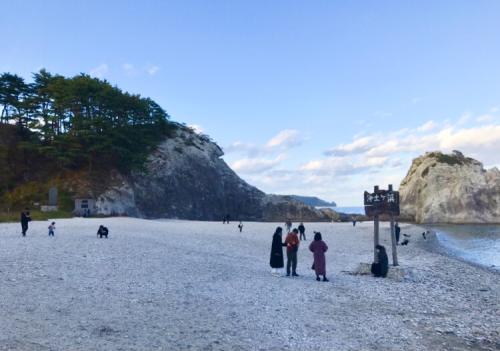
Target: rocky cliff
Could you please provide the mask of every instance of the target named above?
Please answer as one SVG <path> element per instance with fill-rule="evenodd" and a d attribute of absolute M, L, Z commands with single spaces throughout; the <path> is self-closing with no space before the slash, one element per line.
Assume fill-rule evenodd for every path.
<path fill-rule="evenodd" d="M 500 223 L 500 171 L 496 168 L 485 170 L 481 162 L 467 157 L 455 150 L 452 154 L 444 154 L 440 152 L 430 152 L 413 160 L 410 170 L 400 185 L 401 211 L 401 217 L 419 223 Z"/>
<path fill-rule="evenodd" d="M 229 214 L 233 220 L 251 220 L 282 221 L 289 216 L 292 220 L 321 221 L 335 219 L 339 216 L 334 211 L 318 210 L 285 196 L 268 195 L 239 178 L 221 157 L 223 153 L 219 146 L 205 136 L 197 134 L 185 127 L 179 127 L 174 137 L 166 139 L 148 159 L 144 170 L 127 176 L 116 174 L 111 185 L 107 190 L 97 195 L 97 213 L 104 215 L 128 215 L 149 218 L 172 218 L 206 220 L 221 220 L 225 214 Z"/>

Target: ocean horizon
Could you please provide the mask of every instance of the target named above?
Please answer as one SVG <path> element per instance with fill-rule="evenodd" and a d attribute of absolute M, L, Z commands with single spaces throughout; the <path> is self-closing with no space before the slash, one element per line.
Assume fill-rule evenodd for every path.
<path fill-rule="evenodd" d="M 317 209 L 325 208 L 329 208 L 337 212 L 339 212 L 349 214 L 354 214 L 363 215 L 365 214 L 364 207 L 365 206 L 334 206 L 336 207 L 328 206 L 319 206 L 315 208 L 319 208 Z"/>

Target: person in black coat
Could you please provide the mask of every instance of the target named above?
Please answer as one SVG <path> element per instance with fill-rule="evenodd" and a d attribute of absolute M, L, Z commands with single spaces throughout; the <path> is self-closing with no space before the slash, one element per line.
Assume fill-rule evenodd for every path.
<path fill-rule="evenodd" d="M 376 247 L 377 257 L 376 262 L 372 263 L 371 270 L 372 274 L 376 277 L 385 277 L 387 276 L 388 268 L 388 258 L 385 247 L 381 245 L 377 245 Z"/>
<path fill-rule="evenodd" d="M 31 220 L 30 213 L 28 209 L 26 207 L 25 211 L 21 212 L 21 216 L 20 218 L 22 230 L 22 235 L 23 237 L 26 236 L 26 233 L 28 229 L 28 224 Z"/>
<path fill-rule="evenodd" d="M 104 236 L 106 238 L 108 238 L 109 231 L 108 228 L 102 225 L 101 224 L 97 232 L 97 236 L 100 238 L 102 238 Z"/>
<path fill-rule="evenodd" d="M 305 229 L 305 227 L 302 221 L 298 227 L 298 228 L 300 235 L 300 240 L 306 240 Z"/>
<path fill-rule="evenodd" d="M 396 223 L 395 226 L 395 234 L 396 244 L 399 244 L 401 229 L 398 223 Z"/>
<path fill-rule="evenodd" d="M 282 242 L 282 227 L 277 227 L 273 236 L 270 258 L 271 273 L 275 275 L 279 274 L 279 269 L 282 269 L 284 266 L 283 251 L 282 247 L 287 245 Z"/>

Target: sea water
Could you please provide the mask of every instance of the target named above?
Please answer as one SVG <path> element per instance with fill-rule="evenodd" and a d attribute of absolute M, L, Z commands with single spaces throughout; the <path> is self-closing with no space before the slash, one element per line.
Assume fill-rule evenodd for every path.
<path fill-rule="evenodd" d="M 488 267 L 500 271 L 500 225 L 441 225 L 433 228 L 436 234 L 439 244 L 451 253 L 468 261 Z"/>
<path fill-rule="evenodd" d="M 337 212 L 349 214 L 357 214 L 364 215 L 365 213 L 364 207 L 316 207 L 319 208 L 329 208 Z"/>

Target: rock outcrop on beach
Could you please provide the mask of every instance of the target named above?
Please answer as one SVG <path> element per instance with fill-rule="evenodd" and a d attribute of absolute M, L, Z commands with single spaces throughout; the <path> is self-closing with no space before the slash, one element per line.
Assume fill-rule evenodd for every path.
<path fill-rule="evenodd" d="M 104 215 L 127 215 L 151 218 L 173 218 L 203 220 L 220 220 L 228 213 L 233 220 L 251 220 L 282 221 L 287 218 L 294 220 L 321 221 L 337 219 L 336 212 L 329 210 L 318 210 L 288 196 L 268 195 L 241 179 L 222 159 L 223 153 L 220 147 L 206 136 L 198 134 L 185 127 L 179 127 L 174 137 L 166 139 L 149 157 L 143 171 L 135 172 L 128 176 L 116 175 L 112 186 L 97 196 L 97 213 Z"/>
<path fill-rule="evenodd" d="M 429 152 L 413 160 L 412 165 L 399 188 L 401 201 L 401 217 L 417 223 L 500 223 L 500 171 L 496 168 L 486 170 L 481 162 L 465 156 L 460 151 L 455 151 L 451 154 L 446 154 L 439 152 Z"/>

